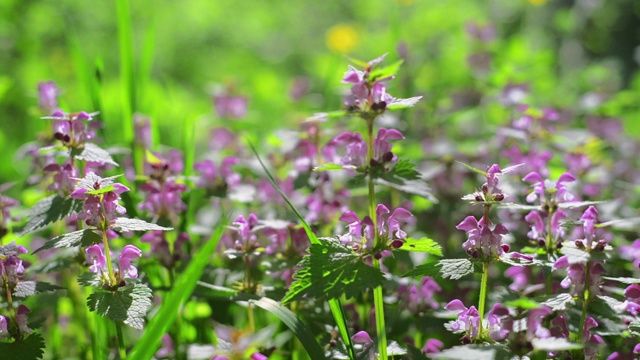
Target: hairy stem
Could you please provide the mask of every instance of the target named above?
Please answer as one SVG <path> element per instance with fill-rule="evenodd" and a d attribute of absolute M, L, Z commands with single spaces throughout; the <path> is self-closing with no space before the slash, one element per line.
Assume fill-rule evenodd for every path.
<path fill-rule="evenodd" d="M 480 318 L 478 337 L 482 336 L 483 319 L 484 315 L 485 306 L 487 290 L 488 278 L 489 267 L 489 263 L 485 262 L 483 265 L 483 271 L 480 290 L 479 303 L 478 310 Z"/>
<path fill-rule="evenodd" d="M 580 323 L 578 330 L 578 342 L 582 342 L 584 327 L 586 321 L 588 304 L 590 299 L 590 264 L 588 261 L 585 265 L 585 278 L 584 285 L 585 287 L 583 291 L 583 304 L 581 316 Z"/>
<path fill-rule="evenodd" d="M 107 232 L 104 228 L 102 231 L 102 235 L 103 243 L 105 250 L 105 255 L 106 257 L 109 274 L 110 285 L 114 286 L 115 284 L 116 286 L 116 279 L 114 273 L 109 246 L 108 242 L 107 233 Z"/>

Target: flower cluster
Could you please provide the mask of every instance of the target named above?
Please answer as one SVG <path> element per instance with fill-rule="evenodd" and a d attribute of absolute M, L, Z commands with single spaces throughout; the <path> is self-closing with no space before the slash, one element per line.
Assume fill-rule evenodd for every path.
<path fill-rule="evenodd" d="M 393 129 L 380 128 L 373 142 L 373 155 L 369 164 L 367 164 L 367 145 L 362 136 L 358 133 L 345 132 L 331 139 L 323 149 L 323 153 L 326 159 L 330 161 L 344 166 L 362 170 L 368 166 L 385 171 L 389 171 L 397 162 L 397 157 L 392 151 L 392 145 L 389 140 L 400 140 L 405 138 L 400 131 Z M 337 150 L 344 149 L 341 153 Z"/>
<path fill-rule="evenodd" d="M 120 196 L 118 195 L 130 190 L 121 183 L 110 183 L 106 189 L 102 186 L 106 185 L 96 180 L 91 189 L 84 187 L 79 187 L 70 194 L 70 197 L 77 199 L 84 200 L 82 210 L 78 215 L 78 219 L 84 220 L 87 225 L 96 227 L 100 229 L 107 229 L 114 224 L 118 216 L 125 213 L 126 209 L 118 203 Z M 98 178 L 95 174 L 91 173 L 86 178 Z"/>
<path fill-rule="evenodd" d="M 0 284 L 4 290 L 7 285 L 9 289 L 14 289 L 19 282 L 25 270 L 23 264 L 23 260 L 19 258 L 19 256 L 28 252 L 26 248 L 12 243 L 1 248 L 0 249 Z"/>
<path fill-rule="evenodd" d="M 434 298 L 435 294 L 441 291 L 441 288 L 435 280 L 428 276 L 426 276 L 421 279 L 420 285 L 410 285 L 412 286 L 403 285 L 399 286 L 397 291 L 400 302 L 404 308 L 415 314 L 423 312 L 429 309 L 435 309 L 439 307 L 439 303 Z"/>
<path fill-rule="evenodd" d="M 118 258 L 118 269 L 113 271 L 116 278 L 115 284 L 123 285 L 124 278 L 132 278 L 134 279 L 138 277 L 138 270 L 131 263 L 132 260 L 141 257 L 142 253 L 140 249 L 132 245 L 126 245 L 121 252 Z M 109 271 L 107 261 L 102 249 L 99 245 L 93 245 L 86 248 L 85 250 L 87 261 L 90 265 L 89 270 L 94 273 L 98 274 L 106 283 L 111 283 L 109 280 Z"/>
<path fill-rule="evenodd" d="M 374 73 L 372 77 L 372 71 L 375 66 L 383 61 L 386 56 L 386 54 L 369 62 L 365 70 L 361 71 L 349 66 L 349 70 L 344 75 L 342 82 L 346 84 L 352 84 L 350 93 L 344 97 L 344 104 L 352 111 L 358 111 L 364 113 L 372 111 L 377 113 L 383 112 L 386 108 L 394 99 L 391 95 L 386 92 L 386 81 L 393 79 L 393 76 L 378 78 Z"/>
<path fill-rule="evenodd" d="M 403 245 L 404 240 L 407 236 L 406 232 L 401 229 L 401 224 L 406 223 L 413 215 L 406 209 L 399 207 L 392 212 L 385 205 L 379 204 L 376 209 L 376 223 L 378 231 L 376 235 L 374 224 L 371 218 L 366 215 L 361 221 L 354 211 L 347 211 L 340 217 L 340 221 L 347 222 L 349 232 L 339 237 L 343 243 L 351 245 L 354 251 L 374 250 L 376 257 L 381 256 L 380 251 L 386 249 L 372 249 L 377 235 L 380 244 L 385 244 L 386 247 L 399 248 Z"/>
<path fill-rule="evenodd" d="M 463 243 L 463 247 L 467 254 L 474 259 L 478 259 L 484 261 L 488 261 L 500 257 L 503 253 L 508 252 L 510 248 L 507 244 L 503 244 L 503 236 L 509 233 L 506 227 L 500 223 L 491 229 L 492 223 L 483 217 L 478 222 L 474 216 L 469 216 L 455 227 L 459 230 L 467 231 L 468 237 L 467 241 Z"/>
<path fill-rule="evenodd" d="M 48 119 L 54 120 L 53 126 L 54 138 L 62 142 L 63 145 L 69 148 L 78 148 L 82 146 L 88 141 L 96 137 L 95 130 L 90 128 L 86 121 L 91 121 L 97 113 L 89 113 L 82 111 L 78 113 L 65 113 L 57 109 Z"/>

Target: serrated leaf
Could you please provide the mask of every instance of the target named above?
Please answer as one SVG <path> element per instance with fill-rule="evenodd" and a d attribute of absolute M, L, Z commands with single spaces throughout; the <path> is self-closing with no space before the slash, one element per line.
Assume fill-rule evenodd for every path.
<path fill-rule="evenodd" d="M 80 211 L 82 207 L 82 202 L 78 200 L 70 198 L 63 198 L 58 195 L 53 195 L 39 201 L 29 212 L 27 216 L 28 218 L 26 225 L 20 234 L 20 236 L 24 236 L 26 234 L 43 228 L 53 222 L 61 220 L 71 215 Z"/>
<path fill-rule="evenodd" d="M 442 247 L 435 241 L 429 238 L 424 237 L 419 239 L 405 238 L 402 246 L 398 250 L 427 253 L 433 255 L 442 257 Z"/>
<path fill-rule="evenodd" d="M 563 255 L 566 255 L 568 260 L 569 264 L 584 264 L 588 262 L 591 257 L 589 253 L 583 250 L 576 247 L 575 243 L 571 242 L 565 242 L 561 244 L 563 245 L 560 251 Z"/>
<path fill-rule="evenodd" d="M 111 157 L 108 151 L 101 148 L 93 143 L 85 143 L 82 148 L 73 149 L 71 152 L 71 156 L 77 159 L 91 162 L 95 162 L 109 164 L 116 166 L 119 166 Z"/>
<path fill-rule="evenodd" d="M 475 272 L 475 267 L 473 263 L 467 259 L 444 259 L 439 261 L 425 264 L 419 266 L 402 276 L 405 277 L 430 276 L 435 278 L 456 280 Z"/>
<path fill-rule="evenodd" d="M 302 269 L 296 273 L 296 278 L 304 283 L 303 287 L 296 288 L 292 286 L 282 302 L 286 303 L 304 296 L 315 298 L 322 298 L 335 299 L 344 295 L 349 298 L 359 295 L 362 291 L 380 286 L 384 280 L 382 272 L 364 263 L 362 257 L 336 238 L 323 238 L 319 244 L 312 244 L 309 250 L 310 254 L 305 257 L 306 261 L 301 262 Z"/>
<path fill-rule="evenodd" d="M 539 205 L 527 205 L 523 204 L 507 203 L 503 203 L 497 206 L 500 208 L 504 208 L 520 210 L 529 211 L 537 210 L 541 210 L 541 206 Z"/>
<path fill-rule="evenodd" d="M 535 265 L 539 266 L 543 266 L 547 264 L 546 262 L 534 259 L 528 260 L 530 259 L 524 259 L 518 256 L 513 252 L 505 253 L 500 256 L 499 261 L 508 264 L 512 266 L 531 266 Z"/>
<path fill-rule="evenodd" d="M 9 256 L 18 254 L 20 252 L 20 248 L 18 246 L 14 241 L 11 242 L 5 245 L 0 246 L 0 256 Z"/>
<path fill-rule="evenodd" d="M 173 230 L 173 228 L 163 227 L 153 223 L 149 223 L 143 220 L 119 217 L 111 227 L 114 230 L 119 232 L 142 231 L 158 230 L 162 231 L 166 231 Z"/>
<path fill-rule="evenodd" d="M 613 220 L 606 222 L 601 223 L 594 225 L 598 228 L 602 228 L 611 226 L 612 228 L 619 229 L 630 229 L 636 226 L 640 223 L 640 216 L 635 218 L 621 219 Z"/>
<path fill-rule="evenodd" d="M 467 360 L 471 359 L 476 360 L 487 360 L 504 359 L 507 354 L 504 348 L 497 346 L 463 345 L 465 346 L 455 346 L 453 347 L 434 354 L 428 354 L 428 357 L 434 359 L 459 360 Z"/>
<path fill-rule="evenodd" d="M 43 337 L 37 333 L 32 333 L 27 338 L 8 343 L 6 342 L 0 342 L 0 353 L 3 360 L 34 360 L 43 358 L 45 345 Z"/>
<path fill-rule="evenodd" d="M 401 59 L 391 64 L 383 67 L 377 67 L 372 70 L 369 75 L 369 79 L 373 81 L 383 79 L 388 77 L 395 76 L 404 61 Z"/>
<path fill-rule="evenodd" d="M 629 285 L 634 284 L 640 284 L 640 279 L 633 278 L 619 277 L 602 277 L 602 279 L 612 281 L 614 281 Z"/>
<path fill-rule="evenodd" d="M 119 288 L 116 292 L 104 291 L 99 291 L 90 295 L 87 301 L 87 305 L 91 311 L 96 311 L 99 315 L 107 317 L 114 321 L 120 321 L 138 330 L 142 330 L 144 326 L 144 317 L 152 305 L 151 299 L 152 293 L 150 289 L 144 284 L 128 279 L 129 283 L 124 287 Z"/>
<path fill-rule="evenodd" d="M 109 185 L 109 186 L 102 188 L 90 190 L 86 192 L 86 194 L 93 195 L 98 195 L 113 191 L 115 188 L 113 185 Z"/>
<path fill-rule="evenodd" d="M 415 170 L 416 165 L 411 162 L 407 159 L 400 159 L 396 164 L 391 171 L 391 173 L 407 180 L 415 180 L 420 178 L 420 173 Z"/>
<path fill-rule="evenodd" d="M 339 111 L 328 112 L 324 112 L 316 113 L 312 116 L 305 119 L 304 122 L 323 122 L 329 120 L 327 119 L 342 117 L 346 115 L 347 115 L 347 111 L 343 110 L 337 110 Z"/>
<path fill-rule="evenodd" d="M 396 110 L 410 108 L 416 105 L 422 98 L 422 96 L 416 96 L 418 97 L 404 98 L 397 98 L 392 100 L 386 107 L 387 110 Z"/>
<path fill-rule="evenodd" d="M 95 190 L 96 186 L 95 185 L 97 182 L 99 188 L 105 188 L 110 186 L 114 184 L 116 179 L 120 177 L 121 175 L 114 176 L 103 178 L 99 176 L 92 172 L 89 172 L 84 178 L 78 179 L 76 186 L 78 188 L 82 188 L 90 191 Z"/>
<path fill-rule="evenodd" d="M 424 180 L 409 180 L 390 174 L 385 174 L 383 177 L 375 179 L 375 183 L 389 187 L 403 192 L 420 196 L 425 198 L 434 203 L 438 203 L 438 201 L 431 191 L 431 189 Z"/>
<path fill-rule="evenodd" d="M 467 164 L 457 160 L 455 162 L 461 165 L 462 165 L 468 169 L 481 175 L 486 177 L 487 176 L 487 172 L 479 169 Z"/>
<path fill-rule="evenodd" d="M 607 296 L 602 295 L 598 295 L 597 298 L 598 298 L 604 302 L 613 310 L 617 313 L 621 313 L 625 311 L 625 307 L 624 303 L 614 298 Z"/>
<path fill-rule="evenodd" d="M 319 166 L 313 168 L 314 173 L 315 172 L 323 171 L 344 170 L 354 170 L 357 168 L 354 166 L 348 166 L 350 165 L 345 166 L 333 163 L 326 163 Z"/>
<path fill-rule="evenodd" d="M 555 351 L 578 350 L 583 348 L 583 345 L 578 343 L 573 343 L 568 340 L 564 338 L 552 338 L 537 339 L 533 339 L 532 342 L 533 348 L 537 351 L 544 351 L 548 352 Z"/>
<path fill-rule="evenodd" d="M 84 229 L 61 235 L 54 238 L 48 241 L 41 247 L 34 251 L 33 254 L 35 254 L 43 250 L 53 248 L 59 248 L 74 247 L 82 245 L 84 247 L 90 246 L 90 245 L 101 242 L 102 238 L 91 229 Z"/>
<path fill-rule="evenodd" d="M 59 286 L 44 282 L 30 281 L 23 281 L 17 284 L 13 292 L 12 296 L 18 298 L 25 298 L 41 293 L 54 291 L 59 290 L 64 290 L 65 288 Z"/>
<path fill-rule="evenodd" d="M 513 307 L 526 310 L 532 309 L 536 309 L 541 307 L 541 304 L 531 299 L 527 298 L 517 298 L 519 299 L 504 302 L 503 304 L 506 306 Z"/>
<path fill-rule="evenodd" d="M 85 273 L 80 275 L 79 275 L 77 280 L 80 285 L 84 287 L 100 287 L 102 284 L 102 280 L 100 276 L 98 274 L 94 273 Z"/>
<path fill-rule="evenodd" d="M 564 293 L 552 297 L 541 303 L 543 305 L 549 306 L 553 311 L 563 311 L 568 309 L 575 305 L 575 301 L 572 295 Z"/>

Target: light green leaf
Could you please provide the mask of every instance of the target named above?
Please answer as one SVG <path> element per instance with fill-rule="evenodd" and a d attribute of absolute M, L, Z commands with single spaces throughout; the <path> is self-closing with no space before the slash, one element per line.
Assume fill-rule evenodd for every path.
<path fill-rule="evenodd" d="M 442 247 L 438 243 L 431 239 L 426 237 L 418 239 L 409 238 L 405 238 L 402 246 L 398 250 L 427 253 L 433 255 L 442 257 Z"/>

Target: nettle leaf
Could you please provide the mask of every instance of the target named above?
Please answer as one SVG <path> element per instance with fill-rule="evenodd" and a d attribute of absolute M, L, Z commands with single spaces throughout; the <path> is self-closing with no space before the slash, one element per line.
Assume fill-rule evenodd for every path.
<path fill-rule="evenodd" d="M 572 295 L 566 293 L 562 293 L 550 298 L 540 304 L 548 306 L 554 311 L 563 311 L 568 309 L 575 305 L 575 301 Z"/>
<path fill-rule="evenodd" d="M 105 188 L 109 187 L 115 183 L 115 179 L 119 178 L 121 175 L 103 178 L 99 176 L 92 172 L 90 172 L 83 178 L 79 179 L 76 185 L 77 188 L 82 188 L 91 191 L 95 190 L 95 184 L 97 183 L 99 188 Z"/>
<path fill-rule="evenodd" d="M 65 288 L 59 286 L 44 282 L 28 281 L 22 281 L 16 285 L 12 296 L 18 298 L 25 298 L 41 293 L 54 291 L 59 290 L 64 290 Z"/>
<path fill-rule="evenodd" d="M 567 256 L 567 261 L 568 259 L 569 264 L 584 264 L 588 262 L 591 257 L 589 253 L 581 249 L 577 248 L 574 242 L 562 242 L 563 247 L 560 250 L 562 254 Z"/>
<path fill-rule="evenodd" d="M 410 108 L 416 105 L 422 98 L 422 96 L 416 96 L 418 97 L 404 98 L 397 98 L 392 100 L 386 107 L 387 110 L 396 110 Z"/>
<path fill-rule="evenodd" d="M 369 79 L 374 80 L 378 80 L 393 76 L 397 73 L 404 61 L 401 59 L 391 64 L 383 67 L 376 68 L 371 71 L 369 75 Z"/>
<path fill-rule="evenodd" d="M 345 170 L 354 170 L 358 169 L 355 166 L 351 165 L 343 165 L 332 163 L 326 163 L 319 166 L 313 168 L 313 171 L 317 172 L 322 171 Z"/>
<path fill-rule="evenodd" d="M 537 210 L 541 210 L 541 206 L 539 205 L 530 205 L 511 203 L 503 203 L 497 206 L 500 208 L 505 208 L 519 210 L 530 211 Z"/>
<path fill-rule="evenodd" d="M 408 180 L 392 174 L 385 174 L 378 178 L 374 179 L 376 183 L 382 185 L 407 193 L 417 195 L 425 198 L 434 203 L 438 203 L 438 201 L 431 191 L 431 189 L 424 180 Z"/>
<path fill-rule="evenodd" d="M 8 244 L 0 246 L 0 256 L 5 256 L 14 255 L 19 252 L 19 248 L 15 241 L 13 241 Z"/>
<path fill-rule="evenodd" d="M 374 288 L 381 285 L 383 281 L 383 272 L 364 263 L 361 255 L 355 252 L 336 238 L 322 238 L 319 244 L 312 244 L 309 250 L 310 254 L 306 256 L 300 264 L 301 268 L 296 274 L 297 281 L 293 284 L 284 299 L 283 304 L 298 299 L 305 295 L 312 298 L 319 298 L 326 297 L 330 299 L 340 298 L 343 294 L 348 298 L 354 297 L 366 289 Z"/>
<path fill-rule="evenodd" d="M 90 295 L 87 301 L 87 305 L 91 311 L 96 311 L 99 315 L 108 317 L 113 320 L 122 322 L 138 330 L 142 330 L 144 326 L 144 317 L 152 305 L 152 292 L 147 285 L 129 279 L 127 285 L 118 289 L 116 292 L 104 291 L 98 291 Z"/>
<path fill-rule="evenodd" d="M 471 261 L 467 259 L 444 259 L 439 261 L 425 264 L 418 266 L 403 276 L 404 277 L 430 276 L 435 278 L 456 280 L 475 272 L 479 272 Z"/>
<path fill-rule="evenodd" d="M 409 180 L 415 180 L 420 178 L 420 173 L 415 170 L 416 164 L 412 163 L 407 159 L 399 159 L 395 166 L 393 168 L 391 172 L 396 175 L 402 178 Z"/>
<path fill-rule="evenodd" d="M 102 241 L 101 235 L 96 234 L 93 229 L 84 229 L 61 235 L 54 238 L 48 241 L 41 247 L 34 251 L 33 254 L 35 254 L 43 250 L 53 248 L 63 248 L 81 246 L 86 247 L 91 245 Z"/>
<path fill-rule="evenodd" d="M 125 218 L 121 217 L 116 219 L 115 225 L 112 225 L 112 229 L 119 232 L 142 231 L 156 230 L 165 231 L 173 230 L 173 228 L 163 227 L 153 223 L 149 223 L 143 220 L 137 219 Z"/>
<path fill-rule="evenodd" d="M 533 347 L 536 351 L 547 351 L 545 352 L 555 351 L 578 350 L 583 348 L 583 344 L 573 343 L 568 340 L 564 338 L 557 338 L 549 337 L 551 338 L 537 339 L 533 339 L 532 343 Z"/>
<path fill-rule="evenodd" d="M 32 333 L 26 338 L 12 342 L 0 342 L 0 352 L 3 360 L 34 360 L 43 358 L 45 345 L 43 337 L 37 333 Z"/>
<path fill-rule="evenodd" d="M 617 313 L 622 313 L 625 311 L 625 307 L 624 303 L 614 298 L 607 296 L 602 295 L 598 295 L 597 298 L 598 298 L 607 304 L 611 309 Z"/>
<path fill-rule="evenodd" d="M 504 305 L 506 306 L 527 310 L 540 308 L 542 304 L 540 304 L 534 300 L 529 298 L 517 298 L 519 299 L 504 302 Z"/>
<path fill-rule="evenodd" d="M 486 177 L 487 176 L 487 172 L 479 169 L 467 164 L 460 161 L 456 160 L 457 163 L 465 167 L 473 172 L 475 172 L 481 175 Z"/>
<path fill-rule="evenodd" d="M 465 345 L 461 346 L 455 346 L 453 347 L 434 354 L 428 354 L 429 357 L 433 359 L 460 360 L 466 360 L 470 359 L 479 360 L 489 360 L 509 358 L 507 350 L 504 347 L 495 345 L 486 346 L 476 345 Z"/>
<path fill-rule="evenodd" d="M 423 238 L 417 239 L 409 238 L 405 238 L 402 246 L 397 250 L 426 253 L 439 256 L 443 256 L 442 251 L 442 247 L 435 241 L 429 238 Z"/>
<path fill-rule="evenodd" d="M 614 281 L 629 285 L 634 284 L 640 284 L 640 279 L 633 278 L 619 277 L 602 277 L 602 279 L 612 281 Z"/>
<path fill-rule="evenodd" d="M 44 228 L 49 224 L 63 219 L 71 215 L 80 211 L 82 207 L 82 201 L 70 198 L 64 198 L 58 195 L 53 195 L 39 201 L 29 212 L 27 216 L 28 218 L 25 227 L 20 234 L 21 237 L 28 233 Z"/>
<path fill-rule="evenodd" d="M 607 202 L 605 201 L 583 201 L 581 202 L 566 202 L 560 203 L 559 202 L 558 207 L 562 209 L 574 209 L 587 206 L 600 204 L 605 203 Z"/>
<path fill-rule="evenodd" d="M 98 274 L 89 272 L 91 273 L 86 273 L 79 275 L 77 280 L 80 285 L 84 287 L 100 287 L 102 284 L 102 280 L 100 276 Z"/>
<path fill-rule="evenodd" d="M 531 266 L 535 265 L 542 266 L 548 265 L 548 263 L 540 260 L 534 259 L 528 260 L 530 259 L 524 259 L 518 256 L 512 252 L 510 253 L 505 253 L 499 257 L 499 261 L 507 264 L 513 266 Z"/>
<path fill-rule="evenodd" d="M 619 219 L 601 223 L 594 225 L 598 228 L 602 228 L 611 226 L 612 228 L 619 229 L 632 229 L 636 227 L 640 222 L 640 216 L 635 218 Z"/>
<path fill-rule="evenodd" d="M 324 112 L 316 113 L 312 116 L 308 118 L 305 119 L 304 122 L 323 122 L 333 118 L 337 118 L 342 117 L 348 114 L 349 113 L 345 110 L 337 110 L 339 111 L 328 112 Z"/>
<path fill-rule="evenodd" d="M 99 147 L 93 143 L 85 143 L 83 147 L 71 150 L 71 156 L 77 159 L 86 161 L 110 164 L 115 166 L 119 166 L 111 157 L 108 151 Z"/>

